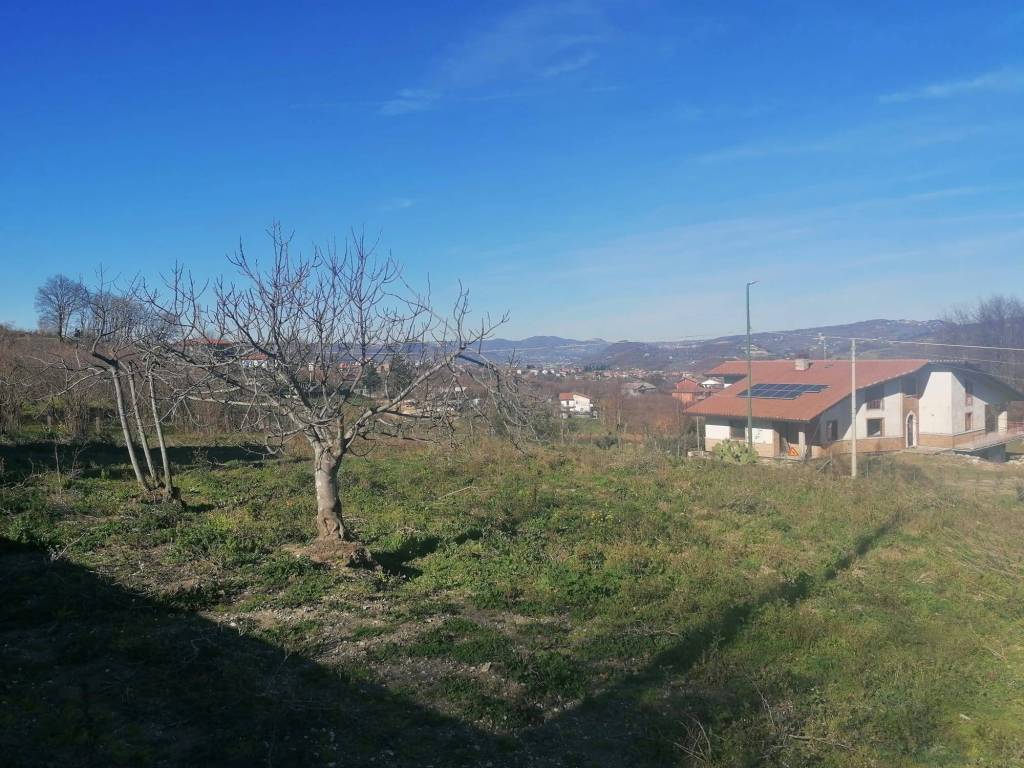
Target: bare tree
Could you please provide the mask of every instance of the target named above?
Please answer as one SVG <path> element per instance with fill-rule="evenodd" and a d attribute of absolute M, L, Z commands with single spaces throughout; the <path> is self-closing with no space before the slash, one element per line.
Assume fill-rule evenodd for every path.
<path fill-rule="evenodd" d="M 27 373 L 25 363 L 17 348 L 15 332 L 0 324 L 0 435 L 17 432 L 21 425 L 21 420 L 26 399 L 26 389 L 20 384 L 25 380 Z"/>
<path fill-rule="evenodd" d="M 133 281 L 123 290 L 106 280 L 101 270 L 96 286 L 91 289 L 81 286 L 80 326 L 48 363 L 48 369 L 62 371 L 65 379 L 54 394 L 62 394 L 79 390 L 105 379 L 111 384 L 114 406 L 136 482 L 146 494 L 161 489 L 164 500 L 177 498 L 162 428 L 168 412 L 159 408 L 155 380 L 158 375 L 159 351 L 165 346 L 163 336 L 173 327 L 160 317 L 151 313 L 149 305 L 140 300 L 141 282 Z M 161 479 L 154 464 L 147 433 L 146 421 L 152 425 L 160 448 L 163 474 Z"/>
<path fill-rule="evenodd" d="M 964 355 L 966 359 L 975 359 L 980 368 L 1018 383 L 1024 382 L 1024 353 L 1010 351 L 1014 349 L 1024 349 L 1024 303 L 1015 297 L 1000 295 L 993 295 L 978 301 L 975 305 L 954 308 L 944 316 L 945 327 L 940 340 L 949 343 L 1009 348 L 1003 349 L 974 350 Z"/>
<path fill-rule="evenodd" d="M 457 440 L 467 420 L 487 417 L 515 430 L 529 427 L 514 377 L 479 353 L 481 344 L 503 321 L 486 318 L 470 327 L 468 296 L 462 289 L 445 317 L 436 313 L 428 296 L 410 289 L 392 257 L 376 257 L 374 247 L 355 234 L 342 246 L 314 247 L 310 256 L 292 254 L 291 240 L 276 223 L 269 231 L 273 255 L 264 268 L 241 248 L 229 260 L 241 278 L 237 283 L 221 280 L 202 288 L 180 267 L 166 281 L 168 290 L 150 296 L 155 312 L 179 325 L 163 353 L 183 376 L 182 393 L 190 399 L 225 403 L 242 412 L 244 428 L 266 433 L 269 447 L 278 448 L 293 437 L 302 437 L 311 449 L 316 501 L 316 527 L 320 544 L 356 539 L 344 520 L 338 474 L 346 456 L 369 447 L 374 439 Z"/>
<path fill-rule="evenodd" d="M 72 279 L 62 274 L 57 274 L 47 279 L 36 291 L 35 303 L 40 329 L 55 333 L 61 340 L 70 334 L 73 321 L 85 308 L 87 301 L 87 291 L 81 281 Z"/>

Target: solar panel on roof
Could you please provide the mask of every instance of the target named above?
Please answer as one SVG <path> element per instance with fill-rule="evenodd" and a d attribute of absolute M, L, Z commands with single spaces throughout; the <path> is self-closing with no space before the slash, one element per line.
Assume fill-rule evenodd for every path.
<path fill-rule="evenodd" d="M 765 383 L 754 383 L 749 391 L 750 398 L 779 399 L 795 399 L 805 393 L 815 393 L 823 391 L 828 386 L 821 384 L 787 384 Z M 747 389 L 736 396 L 739 397 L 748 397 Z"/>

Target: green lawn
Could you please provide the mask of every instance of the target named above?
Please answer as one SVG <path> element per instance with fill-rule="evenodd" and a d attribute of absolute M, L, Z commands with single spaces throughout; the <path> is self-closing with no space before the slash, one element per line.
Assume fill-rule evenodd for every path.
<path fill-rule="evenodd" d="M 5 447 L 0 503 L 0 749 L 15 765 L 415 765 L 1024 766 L 1024 509 L 1016 490 L 1024 469 L 977 467 L 943 457 L 868 462 L 866 476 L 855 483 L 806 468 L 742 467 L 590 445 L 536 450 L 527 458 L 502 445 L 479 444 L 451 456 L 429 450 L 387 450 L 346 466 L 346 513 L 381 565 L 378 571 L 338 572 L 291 553 L 312 535 L 311 490 L 305 463 L 289 459 L 262 462 L 232 447 L 175 449 L 187 510 L 138 503 L 118 452 L 93 446 L 54 473 L 52 446 Z"/>

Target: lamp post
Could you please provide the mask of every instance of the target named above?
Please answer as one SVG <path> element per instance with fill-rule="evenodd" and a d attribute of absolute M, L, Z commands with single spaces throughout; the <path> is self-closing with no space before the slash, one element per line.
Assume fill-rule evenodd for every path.
<path fill-rule="evenodd" d="M 760 282 L 756 280 L 746 283 L 746 322 L 747 344 L 746 346 L 747 358 L 747 440 L 748 448 L 753 452 L 752 411 L 752 367 L 751 344 L 750 297 L 750 287 Z"/>

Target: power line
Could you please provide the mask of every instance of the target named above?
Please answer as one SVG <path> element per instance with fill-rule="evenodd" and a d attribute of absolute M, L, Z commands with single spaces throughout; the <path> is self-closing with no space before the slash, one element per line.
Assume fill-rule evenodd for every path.
<path fill-rule="evenodd" d="M 1024 352 L 1024 348 L 1018 348 L 950 343 L 927 341 L 891 340 L 886 339 L 855 337 L 827 336 L 827 338 L 849 341 L 864 341 L 876 343 L 899 345 L 936 346 L 955 348 L 976 349 L 996 351 Z"/>

